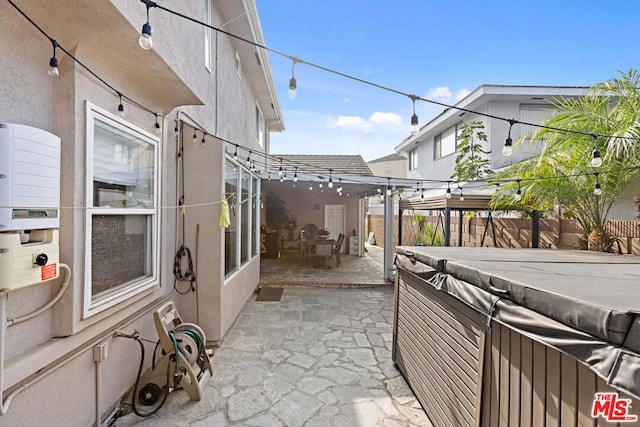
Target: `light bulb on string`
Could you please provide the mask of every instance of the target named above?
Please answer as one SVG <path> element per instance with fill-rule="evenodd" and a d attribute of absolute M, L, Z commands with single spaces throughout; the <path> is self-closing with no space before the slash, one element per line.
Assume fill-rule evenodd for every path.
<path fill-rule="evenodd" d="M 297 82 L 295 77 L 294 70 L 296 64 L 301 61 L 300 59 L 293 57 L 289 57 L 292 61 L 292 74 L 289 83 L 289 88 L 288 95 L 289 99 L 293 100 L 295 99 L 297 95 L 296 91 L 297 87 Z"/>
<path fill-rule="evenodd" d="M 409 97 L 412 101 L 413 105 L 413 113 L 411 117 L 411 135 L 415 135 L 418 133 L 419 129 L 418 124 L 419 126 L 419 120 L 415 110 L 415 101 L 419 98 L 415 95 L 409 95 Z"/>
<path fill-rule="evenodd" d="M 329 177 L 328 188 L 333 188 L 334 184 L 333 185 L 332 174 L 332 169 L 329 169 L 329 173 L 330 173 Z"/>
<path fill-rule="evenodd" d="M 516 202 L 520 202 L 522 199 L 522 193 L 520 184 L 520 180 L 518 178 L 517 183 L 518 187 L 516 192 L 514 198 Z"/>
<path fill-rule="evenodd" d="M 192 139 L 194 144 L 197 142 L 197 136 L 195 128 L 194 131 Z"/>
<path fill-rule="evenodd" d="M 297 172 L 298 167 L 296 165 L 294 173 L 293 180 L 294 183 L 298 181 Z"/>
<path fill-rule="evenodd" d="M 119 91 L 118 93 L 119 99 L 119 103 L 117 109 L 119 114 L 124 117 L 125 113 L 124 110 L 124 106 L 122 102 L 122 95 Z"/>
<path fill-rule="evenodd" d="M 161 124 L 160 126 L 158 119 L 158 115 L 156 112 L 155 117 L 155 131 L 158 135 L 159 134 L 162 132 Z"/>
<path fill-rule="evenodd" d="M 451 199 L 452 195 L 451 193 L 450 182 L 447 182 L 447 187 L 445 195 L 446 200 L 447 199 Z"/>
<path fill-rule="evenodd" d="M 504 146 L 502 150 L 503 155 L 507 157 L 511 156 L 513 153 L 513 144 L 512 140 L 511 135 L 512 126 L 518 122 L 514 119 L 510 119 L 508 120 L 510 127 L 509 125 L 508 137 L 506 138 Z"/>
<path fill-rule="evenodd" d="M 597 172 L 596 172 L 594 174 L 596 181 L 594 188 L 594 195 L 599 196 L 603 195 L 602 194 L 602 191 L 601 186 L 599 182 L 598 177 L 599 173 Z"/>
<path fill-rule="evenodd" d="M 283 173 L 283 168 L 282 164 L 283 160 L 284 159 L 280 158 L 280 164 L 278 173 L 280 177 L 281 176 L 282 176 L 284 172 Z"/>
<path fill-rule="evenodd" d="M 58 60 L 56 57 L 56 48 L 60 46 L 59 45 L 56 40 L 51 40 L 53 47 L 53 55 L 50 59 L 49 64 L 48 75 L 52 77 L 59 77 Z"/>
<path fill-rule="evenodd" d="M 592 152 L 592 158 L 590 164 L 592 167 L 596 168 L 602 165 L 602 161 L 601 154 L 598 148 L 597 144 L 597 140 L 599 136 L 600 135 L 593 133 L 595 134 L 591 134 L 594 140 L 594 148 Z"/>
<path fill-rule="evenodd" d="M 390 183 L 390 178 L 387 178 L 388 181 L 386 193 L 387 196 L 391 196 L 392 195 L 392 191 Z"/>
<path fill-rule="evenodd" d="M 204 131 L 202 137 L 201 142 L 202 146 L 205 146 L 206 142 L 205 138 L 205 134 Z"/>
<path fill-rule="evenodd" d="M 155 6 L 155 3 L 149 0 L 140 0 L 146 5 L 146 9 L 147 21 L 143 26 L 141 31 L 141 35 L 138 41 L 141 48 L 148 50 L 152 49 L 153 47 L 152 32 L 152 28 L 149 22 L 149 10 L 151 6 Z"/>

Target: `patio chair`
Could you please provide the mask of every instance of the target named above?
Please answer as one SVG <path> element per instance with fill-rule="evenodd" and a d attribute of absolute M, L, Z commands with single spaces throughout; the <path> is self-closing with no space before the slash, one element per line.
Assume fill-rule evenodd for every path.
<path fill-rule="evenodd" d="M 336 259 L 336 267 L 339 267 L 341 262 L 340 260 L 340 256 L 341 250 L 345 237 L 344 233 L 340 233 L 337 240 L 336 241 L 333 246 L 332 251 L 332 252 Z"/>
<path fill-rule="evenodd" d="M 333 257 L 333 247 L 334 243 L 333 240 L 315 239 L 315 254 L 314 258 L 316 263 L 315 268 L 331 268 L 325 262 Z"/>

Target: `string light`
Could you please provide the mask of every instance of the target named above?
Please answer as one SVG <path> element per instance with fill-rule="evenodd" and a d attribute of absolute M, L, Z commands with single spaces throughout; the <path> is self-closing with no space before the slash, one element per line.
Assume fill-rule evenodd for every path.
<path fill-rule="evenodd" d="M 599 196 L 603 195 L 602 194 L 602 191 L 601 186 L 599 182 L 598 177 L 599 173 L 598 172 L 594 172 L 594 174 L 596 181 L 594 188 L 594 195 Z"/>
<path fill-rule="evenodd" d="M 158 115 L 156 112 L 155 117 L 155 130 L 157 134 L 160 134 L 162 130 L 158 120 Z"/>
<path fill-rule="evenodd" d="M 592 167 L 596 167 L 596 168 L 602 165 L 602 160 L 600 152 L 598 149 L 597 144 L 597 140 L 599 135 L 595 134 L 591 134 L 591 135 L 594 139 L 594 149 L 592 153 L 592 158 L 590 164 Z"/>
<path fill-rule="evenodd" d="M 459 192 L 459 199 L 460 201 L 464 201 L 464 198 L 462 188 L 458 182 L 457 185 Z"/>
<path fill-rule="evenodd" d="M 293 182 L 296 183 L 298 181 L 297 172 L 298 168 L 296 165 L 293 178 Z"/>
<path fill-rule="evenodd" d="M 205 138 L 205 134 L 204 131 L 202 137 L 201 142 L 202 146 L 205 146 L 206 142 Z"/>
<path fill-rule="evenodd" d="M 289 82 L 289 89 L 288 96 L 291 100 L 295 99 L 297 95 L 296 91 L 297 87 L 297 82 L 295 78 L 294 70 L 295 66 L 298 62 L 301 62 L 298 58 L 294 57 L 289 57 L 292 61 L 292 75 Z"/>
<path fill-rule="evenodd" d="M 194 131 L 192 139 L 194 144 L 197 142 L 197 136 L 195 128 Z"/>
<path fill-rule="evenodd" d="M 146 9 L 147 21 L 143 26 L 141 31 L 141 35 L 138 42 L 139 42 L 140 47 L 146 50 L 149 50 L 153 48 L 153 41 L 151 37 L 152 33 L 152 28 L 149 22 L 149 11 L 150 7 L 155 7 L 157 3 L 147 0 L 140 0 L 145 3 Z"/>
<path fill-rule="evenodd" d="M 51 41 L 53 46 L 53 55 L 50 59 L 49 64 L 48 75 L 52 77 L 59 77 L 58 60 L 56 57 L 56 48 L 59 47 L 58 42 L 52 39 Z"/>
<path fill-rule="evenodd" d="M 409 97 L 412 101 L 413 105 L 413 114 L 411 117 L 411 132 L 412 136 L 417 134 L 419 130 L 418 126 L 419 122 L 419 120 L 415 110 L 415 101 L 419 98 L 415 95 L 409 95 Z"/>
<path fill-rule="evenodd" d="M 522 199 L 522 193 L 520 183 L 521 180 L 519 179 L 516 180 L 518 188 L 514 197 L 515 201 L 520 202 Z"/>
<path fill-rule="evenodd" d="M 119 104 L 117 108 L 118 111 L 121 116 L 124 116 L 124 106 L 122 102 L 122 95 L 119 91 L 118 93 L 119 99 Z"/>
<path fill-rule="evenodd" d="M 329 169 L 329 177 L 328 188 L 333 188 L 334 184 L 333 185 L 332 174 L 332 169 Z"/>
<path fill-rule="evenodd" d="M 283 173 L 283 168 L 282 164 L 283 160 L 284 159 L 280 158 L 280 164 L 279 171 L 278 173 L 281 178 L 282 176 L 284 172 Z"/>
<path fill-rule="evenodd" d="M 502 150 L 503 155 L 508 157 L 512 155 L 513 151 L 511 132 L 513 125 L 518 122 L 514 119 L 509 119 L 508 122 L 509 122 L 509 126 L 508 137 L 506 138 L 504 146 Z"/>
<path fill-rule="evenodd" d="M 235 144 L 235 150 L 233 156 L 234 160 L 237 161 L 238 159 L 238 146 L 239 145 Z M 269 178 L 270 180 L 270 175 Z"/>
<path fill-rule="evenodd" d="M 451 191 L 450 185 L 450 181 L 447 181 L 447 189 L 445 194 L 445 198 L 447 199 L 451 199 L 452 196 Z"/>
<path fill-rule="evenodd" d="M 392 195 L 392 191 L 390 183 L 390 178 L 387 177 L 387 187 L 386 194 L 387 196 L 391 196 Z"/>

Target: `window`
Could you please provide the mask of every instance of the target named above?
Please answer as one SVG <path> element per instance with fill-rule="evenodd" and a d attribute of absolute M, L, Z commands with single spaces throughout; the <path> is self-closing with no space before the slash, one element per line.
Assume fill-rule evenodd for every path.
<path fill-rule="evenodd" d="M 434 159 L 438 159 L 449 155 L 455 153 L 457 146 L 457 142 L 459 130 L 459 125 L 454 125 L 446 130 L 440 134 L 435 136 L 434 141 Z"/>
<path fill-rule="evenodd" d="M 415 148 L 409 152 L 409 163 L 408 161 L 409 166 L 409 170 L 413 170 L 417 168 L 418 166 L 418 153 L 417 148 Z"/>
<path fill-rule="evenodd" d="M 519 110 L 521 122 L 536 124 L 542 124 L 546 118 L 557 114 L 557 110 L 554 110 L 551 105 L 529 104 L 521 104 Z M 530 125 L 518 124 L 520 127 L 520 135 L 530 135 L 537 131 L 538 128 Z"/>
<path fill-rule="evenodd" d="M 117 304 L 158 284 L 158 232 L 159 216 L 157 206 L 159 192 L 157 174 L 159 151 L 158 139 L 102 110 L 87 103 L 87 204 L 86 227 L 87 239 L 85 272 L 84 313 L 85 318 Z"/>
<path fill-rule="evenodd" d="M 225 193 L 233 204 L 235 199 L 236 206 L 231 206 L 230 217 L 230 226 L 225 229 L 225 272 L 226 276 L 237 270 L 258 254 L 259 248 L 259 222 L 257 201 L 260 193 L 259 179 L 244 167 L 227 158 L 225 162 Z"/>
<path fill-rule="evenodd" d="M 260 147 L 264 147 L 264 119 L 259 107 L 256 104 L 256 140 Z"/>
<path fill-rule="evenodd" d="M 212 68 L 211 56 L 211 51 L 212 29 L 209 27 L 204 27 L 204 37 L 205 35 L 204 43 L 205 53 L 204 51 L 205 65 L 206 68 L 210 73 Z M 212 25 L 211 12 L 212 11 L 211 4 L 211 0 L 204 0 L 204 23 L 210 26 Z"/>

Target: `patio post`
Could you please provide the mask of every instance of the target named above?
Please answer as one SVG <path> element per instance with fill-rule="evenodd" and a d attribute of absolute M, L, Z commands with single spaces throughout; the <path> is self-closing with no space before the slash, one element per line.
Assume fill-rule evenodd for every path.
<path fill-rule="evenodd" d="M 451 208 L 447 206 L 446 208 L 445 206 L 445 213 L 444 234 L 444 241 L 445 239 L 444 245 L 448 247 L 450 245 L 451 223 Z"/>
<path fill-rule="evenodd" d="M 532 226 L 532 248 L 539 248 L 539 213 L 536 209 L 531 212 Z"/>
<path fill-rule="evenodd" d="M 398 246 L 402 246 L 402 229 L 403 213 L 403 209 L 399 207 L 398 216 L 398 240 L 397 244 Z"/>
<path fill-rule="evenodd" d="M 384 201 L 384 207 L 385 211 L 384 218 L 384 278 L 390 281 L 393 281 L 394 266 L 393 264 L 394 242 L 394 213 L 393 194 L 389 194 L 385 192 Z"/>

